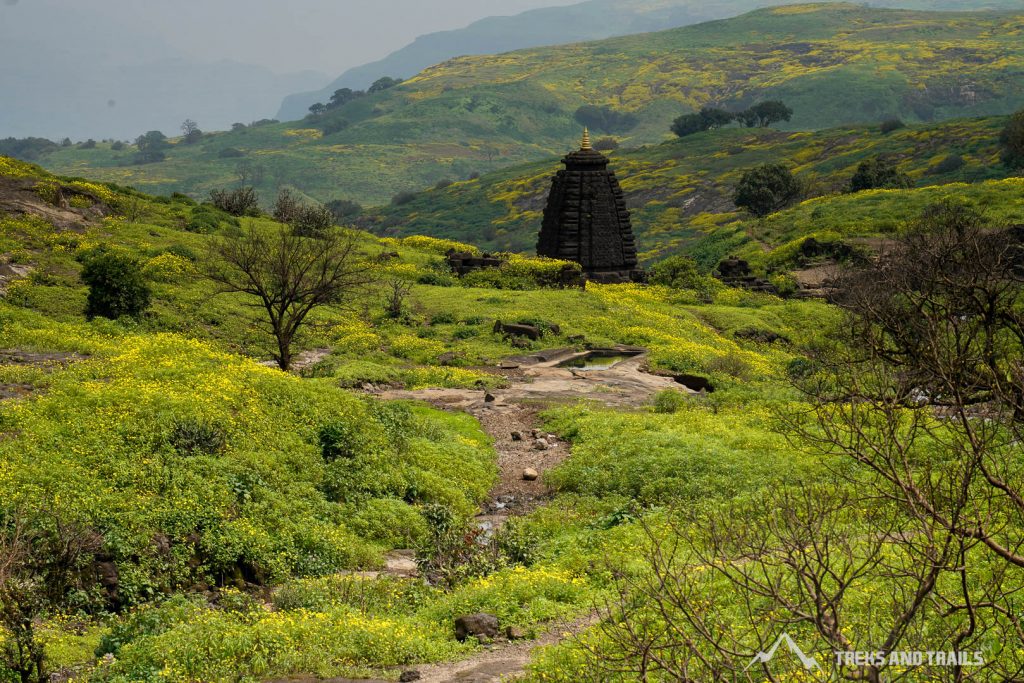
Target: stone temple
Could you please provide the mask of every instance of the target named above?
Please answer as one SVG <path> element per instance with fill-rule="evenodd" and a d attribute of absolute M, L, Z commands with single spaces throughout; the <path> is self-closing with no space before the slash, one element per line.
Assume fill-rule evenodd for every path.
<path fill-rule="evenodd" d="M 567 155 L 562 161 L 565 166 L 553 178 L 537 246 L 538 255 L 581 263 L 587 280 L 604 283 L 616 283 L 643 280 L 643 271 L 637 269 L 637 255 L 629 212 L 626 207 L 622 191 L 613 171 L 608 168 L 609 159 L 591 147 L 589 133 L 585 129 L 581 149 Z"/>

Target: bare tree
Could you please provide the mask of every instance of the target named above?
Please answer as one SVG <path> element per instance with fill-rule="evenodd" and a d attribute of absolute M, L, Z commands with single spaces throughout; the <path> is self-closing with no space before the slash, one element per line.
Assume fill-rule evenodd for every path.
<path fill-rule="evenodd" d="M 78 525 L 65 523 L 52 514 L 40 514 L 31 522 L 23 515 L 16 513 L 6 520 L 0 514 L 0 626 L 8 635 L 0 645 L 0 662 L 17 674 L 22 683 L 45 683 L 49 678 L 45 663 L 45 648 L 38 629 L 40 620 L 49 610 L 62 608 L 68 595 L 73 592 L 85 593 L 96 584 L 91 562 L 103 541 L 98 534 Z"/>
<path fill-rule="evenodd" d="M 191 119 L 186 119 L 180 127 L 183 134 L 183 141 L 187 144 L 193 144 L 201 140 L 203 134 L 198 125 L 197 122 Z"/>
<path fill-rule="evenodd" d="M 908 520 L 897 507 L 882 500 L 866 500 L 846 485 L 822 485 L 800 485 L 768 492 L 748 501 L 730 503 L 696 516 L 675 511 L 664 524 L 640 520 L 648 545 L 637 572 L 616 568 L 616 592 L 603 606 L 599 641 L 578 640 L 589 653 L 599 681 L 619 676 L 641 680 L 716 681 L 774 681 L 786 665 L 781 656 L 770 665 L 757 654 L 769 651 L 783 631 L 797 638 L 822 671 L 850 681 L 914 680 L 922 672 L 887 674 L 887 662 L 837 662 L 834 652 L 891 652 L 903 648 L 938 650 L 948 646 L 979 649 L 980 629 L 963 634 L 958 609 L 966 600 L 955 585 L 942 602 L 935 598 L 940 579 L 955 568 L 970 544 L 922 520 Z M 967 670 L 957 679 L 948 668 L 936 666 L 928 680 L 989 680 L 994 663 Z"/>
<path fill-rule="evenodd" d="M 385 311 L 389 317 L 395 319 L 402 317 L 405 305 L 405 301 L 412 289 L 412 284 L 399 278 L 388 279 L 384 284 Z"/>
<path fill-rule="evenodd" d="M 692 510 L 661 527 L 644 522 L 649 548 L 638 573 L 617 568 L 619 594 L 605 606 L 601 641 L 580 641 L 604 675 L 696 681 L 775 681 L 773 671 L 749 653 L 768 651 L 780 629 L 799 635 L 822 664 L 833 652 L 862 651 L 890 654 L 898 650 L 988 652 L 983 664 L 957 661 L 904 668 L 885 662 L 834 662 L 833 676 L 852 681 L 1020 681 L 1024 670 L 1021 596 L 1024 579 L 1024 314 L 1024 228 L 993 230 L 978 213 L 950 203 L 928 208 L 913 229 L 870 264 L 840 276 L 832 298 L 846 313 L 840 325 L 793 374 L 808 401 L 782 415 L 785 432 L 798 448 L 814 448 L 834 480 L 823 486 L 778 487 L 748 502 L 734 502 L 695 516 Z"/>
<path fill-rule="evenodd" d="M 977 212 L 945 203 L 928 210 L 914 231 L 871 266 L 841 278 L 834 299 L 847 313 L 843 334 L 834 350 L 817 358 L 822 369 L 800 384 L 816 407 L 811 428 L 798 429 L 802 437 L 826 451 L 848 456 L 881 479 L 890 496 L 902 503 L 910 513 L 922 515 L 963 538 L 980 542 L 1001 560 L 1024 569 L 1024 464 L 1019 456 L 1024 435 L 1024 229 L 991 230 Z"/>
<path fill-rule="evenodd" d="M 293 356 L 292 346 L 298 332 L 313 311 L 324 306 L 342 306 L 351 302 L 372 281 L 370 265 L 358 252 L 353 234 L 339 230 L 328 231 L 318 238 L 301 237 L 285 225 L 274 231 L 262 230 L 250 225 L 240 235 L 224 238 L 215 248 L 216 259 L 208 264 L 207 275 L 226 292 L 239 292 L 254 298 L 251 305 L 261 309 L 278 348 L 274 358 L 282 370 L 289 370 Z"/>

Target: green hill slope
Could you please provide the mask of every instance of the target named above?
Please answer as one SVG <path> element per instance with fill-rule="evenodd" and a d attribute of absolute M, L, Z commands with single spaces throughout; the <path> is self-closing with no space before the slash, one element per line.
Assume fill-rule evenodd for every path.
<path fill-rule="evenodd" d="M 785 162 L 807 183 L 809 194 L 830 194 L 843 191 L 859 162 L 874 155 L 889 155 L 899 160 L 900 167 L 920 186 L 1001 178 L 1009 172 L 1000 163 L 997 140 L 1006 118 L 992 117 L 913 126 L 884 134 L 874 127 L 844 127 L 815 132 L 784 132 L 765 130 L 724 129 L 634 150 L 611 153 L 611 163 L 625 191 L 641 250 L 647 258 L 683 246 L 695 251 L 709 247 L 708 259 L 736 246 L 736 229 L 751 222 L 732 204 L 731 193 L 745 169 L 768 162 Z M 561 166 L 555 157 L 544 161 L 502 170 L 474 180 L 420 193 L 409 203 L 375 209 L 358 218 L 361 225 L 377 233 L 391 235 L 424 234 L 476 243 L 493 250 L 533 251 L 552 174 Z M 951 155 L 961 156 L 963 166 L 943 173 L 937 164 Z M 878 231 L 873 224 L 863 225 L 864 235 Z"/>
<path fill-rule="evenodd" d="M 306 115 L 309 106 L 317 102 L 327 102 L 334 91 L 341 88 L 365 89 L 381 76 L 408 78 L 430 66 L 460 55 L 491 54 L 539 46 L 570 43 L 665 29 L 730 17 L 759 8 L 780 5 L 799 4 L 799 0 L 621 0 L 590 0 L 573 5 L 535 9 L 517 15 L 488 17 L 463 28 L 424 35 L 380 60 L 350 69 L 321 90 L 290 95 L 285 99 L 276 117 L 282 120 L 298 119 Z M 922 10 L 1021 9 L 1020 0 L 997 0 L 979 3 L 968 0 L 874 0 L 872 6 Z"/>
<path fill-rule="evenodd" d="M 206 137 L 201 144 L 172 146 L 167 161 L 143 166 L 133 165 L 134 150 L 60 148 L 41 161 L 51 169 L 125 183 L 156 192 L 179 190 L 199 196 L 214 188 L 238 182 L 237 168 L 241 159 L 258 172 L 255 185 L 266 195 L 287 184 L 321 200 L 348 198 L 367 204 L 382 204 L 397 193 L 563 152 L 575 142 L 580 126 L 573 114 L 583 104 L 606 106 L 633 115 L 635 125 L 612 132 L 632 146 L 665 140 L 672 117 L 710 102 L 736 108 L 763 98 L 784 98 L 795 110 L 792 129 L 821 128 L 897 115 L 911 122 L 969 115 L 1004 114 L 1024 104 L 1024 41 L 1020 41 L 1024 15 L 1003 13 L 949 13 L 884 10 L 843 4 L 791 6 L 757 11 L 737 18 L 649 34 L 487 56 L 456 58 L 426 70 L 400 86 L 356 100 L 315 120 L 251 128 Z M 227 147 L 246 156 L 221 157 Z"/>

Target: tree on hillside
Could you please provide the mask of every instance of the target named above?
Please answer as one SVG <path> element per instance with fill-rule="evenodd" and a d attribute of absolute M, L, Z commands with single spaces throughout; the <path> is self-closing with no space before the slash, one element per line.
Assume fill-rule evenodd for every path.
<path fill-rule="evenodd" d="M 675 119 L 671 127 L 672 132 L 681 138 L 696 133 L 719 128 L 735 121 L 736 115 L 723 109 L 712 107 L 703 107 L 699 112 L 683 115 Z"/>
<path fill-rule="evenodd" d="M 261 184 L 264 180 L 265 170 L 262 165 L 246 159 L 237 163 L 235 167 L 235 174 L 238 179 L 239 185 L 244 186 L 248 184 L 257 185 Z"/>
<path fill-rule="evenodd" d="M 1020 110 L 1010 117 L 1000 136 L 1000 144 L 1002 152 L 1002 160 L 1008 167 L 1019 169 L 1024 168 L 1024 110 Z"/>
<path fill-rule="evenodd" d="M 322 103 L 316 103 L 309 106 L 309 111 L 311 115 L 315 116 L 319 116 L 325 113 L 329 109 L 326 105 Z"/>
<path fill-rule="evenodd" d="M 333 93 L 327 106 L 329 108 L 335 108 L 343 106 L 349 102 L 359 98 L 367 94 L 363 91 L 355 91 L 349 88 L 342 88 L 337 90 Z"/>
<path fill-rule="evenodd" d="M 260 215 L 258 192 L 251 186 L 244 186 L 233 190 L 214 190 L 210 192 L 211 203 L 217 208 L 231 215 L 239 217 L 246 216 L 254 217 Z"/>
<path fill-rule="evenodd" d="M 402 83 L 402 79 L 389 77 L 385 76 L 378 79 L 369 87 L 367 92 L 372 94 L 373 93 L 381 92 L 396 86 Z"/>
<path fill-rule="evenodd" d="M 349 200 L 339 199 L 329 201 L 324 205 L 329 209 L 337 222 L 342 224 L 345 220 L 356 216 L 362 212 L 362 206 L 356 202 Z"/>
<path fill-rule="evenodd" d="M 274 338 L 277 348 L 274 357 L 281 369 L 287 371 L 293 361 L 293 345 L 298 334 L 312 312 L 324 306 L 344 306 L 351 303 L 371 282 L 371 266 L 359 255 L 353 234 L 333 229 L 316 238 L 301 237 L 285 225 L 271 232 L 250 226 L 237 236 L 225 238 L 215 246 L 215 258 L 206 268 L 207 276 L 220 286 L 223 292 L 241 293 L 250 297 L 250 305 L 262 311 L 264 321 Z"/>
<path fill-rule="evenodd" d="M 781 164 L 767 164 L 748 170 L 744 173 L 734 195 L 734 202 L 738 207 L 746 209 L 756 216 L 762 217 L 787 207 L 798 198 L 802 190 L 801 185 L 786 166 Z"/>
<path fill-rule="evenodd" d="M 319 205 L 309 205 L 304 203 L 287 188 L 283 188 L 279 193 L 272 211 L 273 218 L 279 222 L 288 224 L 297 235 L 307 237 L 319 237 L 335 225 L 334 213 L 326 207 Z"/>
<path fill-rule="evenodd" d="M 899 189 L 912 187 L 913 183 L 909 176 L 899 171 L 894 158 L 885 156 L 877 156 L 862 161 L 858 166 L 850 182 L 849 192 L 857 192 L 872 189 Z"/>
<path fill-rule="evenodd" d="M 144 276 L 138 259 L 129 254 L 113 248 L 99 246 L 83 253 L 78 257 L 83 266 L 80 276 L 82 281 L 89 288 L 85 313 L 89 320 L 98 316 L 116 320 L 123 316 L 138 317 L 150 306 L 151 289 Z"/>
<path fill-rule="evenodd" d="M 153 163 L 163 161 L 166 157 L 165 150 L 171 147 L 165 135 L 159 131 L 150 131 L 145 134 L 138 137 L 135 142 L 138 152 L 135 159 L 139 163 Z"/>
<path fill-rule="evenodd" d="M 181 128 L 183 135 L 183 142 L 186 144 L 194 144 L 200 141 L 203 135 L 196 121 L 189 119 L 187 119 L 182 123 Z"/>
<path fill-rule="evenodd" d="M 0 155 L 14 157 L 26 161 L 33 161 L 46 154 L 57 149 L 59 145 L 47 139 L 32 137 L 21 139 L 9 137 L 0 141 Z"/>
<path fill-rule="evenodd" d="M 737 114 L 736 118 L 748 128 L 759 127 L 765 128 L 782 121 L 790 121 L 793 111 L 781 101 L 775 100 L 761 102 Z"/>

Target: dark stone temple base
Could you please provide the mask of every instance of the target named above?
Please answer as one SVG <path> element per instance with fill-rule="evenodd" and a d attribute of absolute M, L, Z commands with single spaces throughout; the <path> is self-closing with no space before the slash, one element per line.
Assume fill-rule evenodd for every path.
<path fill-rule="evenodd" d="M 585 274 L 586 281 L 601 284 L 621 284 L 633 282 L 640 283 L 645 283 L 647 280 L 647 274 L 644 270 L 635 269 L 633 270 L 613 271 L 601 272 L 589 272 Z"/>

